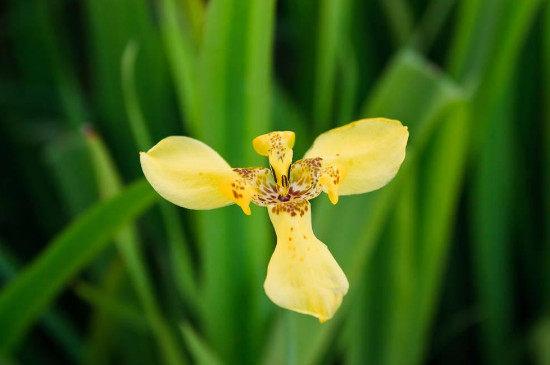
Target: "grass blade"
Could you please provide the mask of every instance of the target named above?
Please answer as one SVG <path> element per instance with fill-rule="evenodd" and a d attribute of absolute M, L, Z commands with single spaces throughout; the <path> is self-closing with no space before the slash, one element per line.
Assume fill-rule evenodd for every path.
<path fill-rule="evenodd" d="M 203 133 L 201 125 L 201 114 L 200 103 L 198 98 L 197 61 L 197 49 L 193 45 L 188 34 L 184 30 L 180 24 L 182 19 L 182 14 L 175 0 L 163 0 L 161 10 L 161 29 L 164 46 L 166 50 L 172 74 L 173 81 L 175 84 L 181 116 L 185 119 L 187 127 L 192 134 L 198 137 Z M 188 0 L 189 4 L 195 3 L 195 0 Z"/>
<path fill-rule="evenodd" d="M 130 278 L 134 286 L 146 316 L 150 324 L 166 364 L 179 365 L 185 362 L 178 343 L 162 313 L 156 298 L 151 279 L 146 266 L 144 258 L 139 246 L 137 235 L 133 227 L 125 227 L 114 237 L 120 254 L 125 264 Z M 95 133 L 88 133 L 87 138 L 90 149 L 93 164 L 96 170 L 96 178 L 101 197 L 107 199 L 121 190 L 120 178 L 104 144 Z"/>
<path fill-rule="evenodd" d="M 17 343 L 37 318 L 67 284 L 69 280 L 107 246 L 109 239 L 126 224 L 153 204 L 158 196 L 145 180 L 132 185 L 111 200 L 97 204 L 76 220 L 57 236 L 37 258 L 23 270 L 21 274 L 3 289 L 0 296 L 0 351 L 10 351 Z M 45 277 L 48 281 L 48 285 L 43 285 Z M 22 307 L 20 303 L 28 303 Z"/>
<path fill-rule="evenodd" d="M 126 303 L 112 297 L 112 293 L 101 290 L 85 282 L 81 282 L 76 285 L 74 289 L 77 295 L 98 309 L 108 314 L 108 318 L 129 326 L 140 332 L 145 332 L 151 329 L 150 324 L 144 318 L 143 312 L 130 303 Z"/>
<path fill-rule="evenodd" d="M 53 141 L 45 149 L 46 161 L 55 180 L 59 191 L 66 203 L 67 209 L 70 217 L 75 216 L 81 213 L 91 206 L 93 202 L 97 200 L 97 189 L 93 181 L 93 170 L 89 158 L 89 152 L 84 139 L 80 132 L 70 132 Z M 78 174 L 74 173 L 78 170 Z"/>
<path fill-rule="evenodd" d="M 473 113 L 480 121 L 489 121 L 498 105 L 502 99 L 513 74 L 514 66 L 515 68 L 528 31 L 533 24 L 533 20 L 542 1 L 538 0 L 527 0 L 522 2 L 510 1 L 504 12 L 504 18 L 499 29 L 498 36 L 493 45 L 494 49 L 485 62 L 491 62 L 484 75 L 480 79 L 479 86 L 475 90 L 475 95 L 473 99 Z M 475 154 L 487 137 L 488 129 L 488 122 L 476 124 L 475 139 L 472 147 Z M 493 58 L 498 61 L 492 63 Z"/>
<path fill-rule="evenodd" d="M 59 343 L 72 361 L 78 362 L 81 357 L 84 347 L 80 336 L 75 329 L 73 324 L 65 317 L 63 313 L 55 309 L 51 309 L 45 313 L 41 320 L 42 324 L 53 338 Z M 0 277 L 4 283 L 16 277 L 20 266 L 19 262 L 14 258 L 12 254 L 8 252 L 4 244 L 0 240 Z"/>
<path fill-rule="evenodd" d="M 384 11 L 390 25 L 395 46 L 405 45 L 412 31 L 414 21 L 412 12 L 407 1 L 403 0 L 382 0 L 380 3 Z"/>
<path fill-rule="evenodd" d="M 273 37 L 275 10 L 275 0 L 252 0 L 249 11 L 247 35 L 245 75 L 245 93 L 243 101 L 245 108 L 244 129 L 244 141 L 251 141 L 256 137 L 269 131 L 272 125 L 271 119 L 272 113 L 272 69 Z M 244 163 L 249 164 L 258 161 L 258 156 L 252 148 L 246 148 Z"/>
<path fill-rule="evenodd" d="M 510 91 L 489 123 L 490 136 L 480 149 L 476 165 L 470 204 L 472 227 L 472 250 L 474 257 L 476 280 L 478 284 L 478 295 L 483 318 L 482 331 L 486 352 L 486 361 L 490 364 L 504 364 L 511 360 L 506 354 L 513 336 L 512 322 L 514 310 L 513 305 L 513 277 L 510 276 L 513 259 L 511 249 L 513 241 L 511 229 L 515 214 L 511 210 L 498 208 L 512 205 L 513 180 L 516 175 L 513 164 L 508 162 L 506 170 L 501 168 L 503 161 L 513 161 L 516 155 L 511 117 L 516 93 Z"/>
<path fill-rule="evenodd" d="M 123 95 L 129 122 L 132 131 L 137 144 L 141 151 L 146 151 L 153 146 L 153 142 L 147 129 L 147 124 L 140 108 L 134 80 L 135 70 L 135 63 L 139 47 L 137 42 L 133 41 L 128 43 L 122 55 L 121 64 L 121 79 Z"/>
<path fill-rule="evenodd" d="M 359 67 L 351 42 L 347 42 L 344 46 L 339 58 L 339 66 L 342 80 L 341 83 L 342 91 L 340 97 L 337 99 L 340 105 L 338 111 L 337 120 L 342 121 L 349 121 L 354 119 L 357 105 L 357 97 L 359 85 Z"/>
<path fill-rule="evenodd" d="M 34 0 L 37 8 L 34 13 L 38 16 L 37 23 L 42 27 L 38 33 L 42 38 L 42 42 L 46 47 L 52 74 L 54 75 L 61 105 L 65 115 L 66 119 L 71 125 L 75 129 L 88 119 L 88 115 L 82 94 L 76 78 L 76 74 L 71 63 L 69 62 L 68 55 L 66 51 L 67 47 L 61 47 L 62 41 L 59 36 L 59 30 L 55 28 L 58 21 L 52 13 L 52 8 L 47 6 L 48 2 L 41 0 Z"/>
<path fill-rule="evenodd" d="M 205 10 L 205 6 L 202 0 L 183 0 L 182 3 L 185 15 L 186 14 L 189 21 L 191 31 L 196 44 L 200 43 L 202 36 L 204 17 Z"/>
<path fill-rule="evenodd" d="M 192 325 L 186 323 L 186 324 L 181 325 L 181 331 L 186 342 L 195 361 L 194 363 L 200 365 L 221 365 L 222 363 L 218 358 L 216 354 L 212 351 L 204 341 L 196 332 L 191 326 Z"/>
<path fill-rule="evenodd" d="M 411 309 L 412 313 L 417 313 L 413 317 L 413 335 L 408 338 L 412 343 L 410 360 L 412 364 L 418 364 L 422 362 L 427 343 L 429 331 L 434 319 L 434 310 L 439 294 L 445 266 L 447 261 L 446 257 L 450 246 L 453 223 L 457 208 L 459 195 L 465 169 L 466 156 L 468 151 L 469 123 L 469 104 L 458 95 L 458 99 L 452 112 L 438 130 L 431 144 L 426 152 L 423 163 L 425 169 L 420 181 L 420 198 L 423 202 L 419 217 L 419 236 L 421 251 L 419 263 L 421 280 L 417 294 L 417 298 L 419 302 L 419 311 Z"/>
<path fill-rule="evenodd" d="M 109 306 L 99 305 L 100 301 L 94 301 L 92 296 L 87 296 L 79 290 L 78 285 L 75 289 L 77 295 L 95 304 L 95 311 L 90 319 L 89 332 L 85 356 L 81 364 L 90 365 L 108 363 L 113 349 L 113 338 L 119 335 L 120 329 L 117 322 L 113 320 L 112 311 L 109 311 Z M 115 296 L 120 293 L 125 272 L 122 264 L 118 257 L 114 257 L 102 274 L 100 286 L 97 290 L 102 292 L 106 298 Z"/>
<path fill-rule="evenodd" d="M 148 103 L 142 105 L 142 110 L 147 120 L 155 120 L 155 123 L 150 125 L 150 133 L 156 138 L 166 135 L 175 125 L 170 101 L 172 96 L 169 87 L 168 74 L 160 40 L 147 0 L 88 0 L 83 2 L 84 16 L 87 33 L 88 56 L 94 72 L 92 79 L 92 106 L 98 111 L 94 123 L 111 148 L 112 154 L 119 163 L 119 168 L 125 175 L 136 176 L 137 165 L 135 158 L 136 146 L 132 139 L 122 137 L 131 134 L 127 123 L 121 84 L 120 60 L 127 43 L 134 39 L 139 42 L 142 56 L 136 66 L 136 73 L 140 76 L 135 81 L 137 94 Z"/>
<path fill-rule="evenodd" d="M 181 223 L 178 218 L 177 208 L 168 203 L 163 201 L 160 206 L 162 216 L 165 228 L 167 232 L 168 244 L 171 251 L 170 257 L 175 280 L 181 299 L 190 305 L 192 311 L 196 311 L 197 303 L 197 290 L 194 271 Z M 153 145 L 147 125 L 138 103 L 133 80 L 134 76 L 134 65 L 138 50 L 136 43 L 130 43 L 126 48 L 122 58 L 122 82 L 126 108 L 132 132 L 140 150 L 146 151 Z"/>
<path fill-rule="evenodd" d="M 314 105 L 314 116 L 316 131 L 320 133 L 328 129 L 332 117 L 333 109 L 335 83 L 338 59 L 342 50 L 339 46 L 347 41 L 344 37 L 350 5 L 350 0 L 341 0 L 337 1 L 327 0 L 322 0 L 319 9 L 319 20 L 317 46 L 316 81 Z"/>
<path fill-rule="evenodd" d="M 543 36 L 543 42 L 542 64 L 545 65 L 543 70 L 544 74 L 544 86 L 542 91 L 543 99 L 549 100 L 550 96 L 550 5 L 547 1 L 545 6 Z M 543 176 L 544 186 L 550 186 L 550 105 L 546 102 L 544 111 L 545 115 L 545 128 L 543 132 L 545 145 L 543 161 L 544 167 Z M 550 190 L 546 190 L 544 198 L 544 209 L 546 216 L 544 217 L 545 227 L 545 262 L 550 262 L 550 213 Z M 546 280 L 545 293 L 546 291 L 545 304 L 547 311 L 550 307 L 550 264 L 544 273 Z"/>
<path fill-rule="evenodd" d="M 409 306 L 415 300 L 415 285 L 418 269 L 418 263 L 415 259 L 415 252 L 417 244 L 415 237 L 417 237 L 418 215 L 416 209 L 418 200 L 418 166 L 411 166 L 409 176 L 398 199 L 393 220 L 389 223 L 389 227 L 394 227 L 390 231 L 388 242 L 382 243 L 393 245 L 393 255 L 391 255 L 387 264 L 390 272 L 388 276 L 388 288 L 393 291 L 389 304 L 388 328 L 383 351 L 383 360 L 385 364 L 406 364 L 408 354 L 404 351 L 394 351 L 395 348 L 402 348 L 410 336 L 410 324 L 414 315 Z"/>
<path fill-rule="evenodd" d="M 485 58 L 480 56 L 491 46 L 493 40 L 497 19 L 502 10 L 499 8 L 504 2 L 496 0 L 485 1 L 479 0 L 467 0 L 460 2 L 458 18 L 451 47 L 448 58 L 448 68 L 452 76 L 463 81 L 472 81 L 478 76 L 485 66 Z"/>
<path fill-rule="evenodd" d="M 451 12 L 452 8 L 456 2 L 456 0 L 432 0 L 428 5 L 424 13 L 409 42 L 412 47 L 424 53 L 429 51 L 433 43 L 436 39 Z"/>

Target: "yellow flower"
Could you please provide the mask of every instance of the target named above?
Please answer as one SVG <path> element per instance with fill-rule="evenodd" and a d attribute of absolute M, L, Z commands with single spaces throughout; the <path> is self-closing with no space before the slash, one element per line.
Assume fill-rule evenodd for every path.
<path fill-rule="evenodd" d="M 323 322 L 331 318 L 337 310 L 349 286 L 346 276 L 324 244 L 316 238 L 312 230 L 310 200 L 316 197 L 323 191 L 327 193 L 331 202 L 336 205 L 339 195 L 361 194 L 380 188 L 389 182 L 396 174 L 405 156 L 408 131 L 399 121 L 381 118 L 361 120 L 329 131 L 320 135 L 302 159 L 292 163 L 295 134 L 289 131 L 268 133 L 254 139 L 253 146 L 257 153 L 269 159 L 270 169 L 260 167 L 248 168 L 231 168 L 223 158 L 207 145 L 190 137 L 174 136 L 165 138 L 147 152 L 140 154 L 141 166 L 148 181 L 160 195 L 174 204 L 190 209 L 214 209 L 234 203 L 240 206 L 245 214 L 250 215 L 250 201 L 260 206 L 266 206 L 277 236 L 277 244 L 268 266 L 264 287 L 267 295 L 274 303 L 284 308 L 314 316 Z"/>

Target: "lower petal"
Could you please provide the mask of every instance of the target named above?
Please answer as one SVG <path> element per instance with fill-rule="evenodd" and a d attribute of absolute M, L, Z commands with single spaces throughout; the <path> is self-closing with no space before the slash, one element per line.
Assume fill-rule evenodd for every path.
<path fill-rule="evenodd" d="M 267 296 L 276 304 L 287 309 L 317 317 L 321 323 L 332 318 L 342 302 L 343 296 L 347 293 L 349 285 L 346 276 L 329 251 L 326 245 L 316 238 L 312 230 L 310 204 L 306 199 L 277 204 L 268 207 L 270 217 L 277 235 L 277 244 L 268 266 L 267 275 L 264 286 Z"/>

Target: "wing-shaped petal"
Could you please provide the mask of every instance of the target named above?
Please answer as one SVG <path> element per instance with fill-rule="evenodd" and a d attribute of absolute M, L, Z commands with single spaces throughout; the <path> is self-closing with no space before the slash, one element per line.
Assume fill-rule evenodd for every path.
<path fill-rule="evenodd" d="M 183 136 L 171 136 L 162 140 L 147 152 L 140 152 L 141 166 L 148 181 L 162 197 L 177 205 L 190 209 L 212 209 L 228 205 L 237 200 L 242 191 L 237 191 L 235 199 L 231 198 L 233 182 L 241 178 L 218 153 L 205 144 L 195 139 Z"/>
<path fill-rule="evenodd" d="M 322 164 L 324 168 L 334 167 L 330 170 L 332 177 L 334 172 L 338 172 L 345 177 L 335 184 L 340 195 L 359 194 L 378 189 L 388 183 L 396 174 L 405 156 L 405 151 L 408 138 L 408 130 L 399 121 L 382 118 L 360 120 L 328 131 L 320 135 L 314 142 L 312 146 L 306 153 L 304 158 L 322 158 Z M 326 178 L 325 187 L 330 190 L 330 179 Z M 338 201 L 333 192 L 332 202 Z"/>
<path fill-rule="evenodd" d="M 264 285 L 267 296 L 276 304 L 284 308 L 317 317 L 321 323 L 332 318 L 342 302 L 343 296 L 347 293 L 349 285 L 346 276 L 329 251 L 326 245 L 316 238 L 312 231 L 310 203 L 306 200 L 300 199 L 283 203 L 275 204 L 268 207 L 269 215 L 275 229 L 277 237 L 277 244 L 268 266 L 267 275 Z"/>

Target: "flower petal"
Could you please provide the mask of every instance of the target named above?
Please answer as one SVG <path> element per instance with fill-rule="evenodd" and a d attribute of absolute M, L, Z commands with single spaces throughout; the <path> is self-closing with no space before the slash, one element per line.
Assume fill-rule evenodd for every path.
<path fill-rule="evenodd" d="M 220 185 L 220 190 L 224 196 L 230 199 L 238 205 L 243 211 L 246 215 L 251 215 L 251 211 L 249 205 L 251 201 L 256 194 L 256 190 L 250 185 L 246 179 L 242 178 L 235 179 L 233 176 L 223 181 Z"/>
<path fill-rule="evenodd" d="M 326 245 L 317 239 L 312 231 L 310 205 L 307 200 L 297 200 L 268 206 L 269 215 L 275 229 L 277 237 L 277 245 L 269 263 L 264 288 L 268 297 L 276 304 L 284 308 L 317 317 L 321 323 L 332 318 L 342 302 L 343 296 L 347 293 L 349 285 L 346 276 L 329 251 Z"/>
<path fill-rule="evenodd" d="M 205 144 L 192 138 L 181 136 L 171 136 L 162 140 L 146 153 L 140 152 L 141 165 L 146 178 L 156 191 L 164 198 L 177 205 L 190 209 L 211 209 L 229 205 L 234 201 L 227 192 L 222 192 L 222 188 L 241 178 L 218 153 Z"/>
<path fill-rule="evenodd" d="M 289 192 L 293 199 L 304 199 L 309 200 L 318 196 L 322 190 L 320 185 L 318 184 L 322 168 L 321 158 L 317 158 L 315 159 L 301 159 L 292 164 L 290 172 L 290 187 Z"/>
<path fill-rule="evenodd" d="M 341 127 L 330 130 L 320 135 L 306 153 L 304 158 L 310 158 L 321 157 L 324 168 L 332 166 L 341 171 L 346 175 L 337 188 L 337 192 L 341 195 L 359 194 L 378 189 L 388 183 L 396 174 L 405 156 L 405 152 L 408 136 L 408 130 L 399 121 L 382 118 L 360 120 Z M 333 194 L 331 200 L 337 200 Z"/>
<path fill-rule="evenodd" d="M 329 196 L 329 198 L 332 204 L 337 204 L 339 197 L 338 187 L 340 183 L 345 179 L 347 171 L 346 169 L 336 164 L 332 164 L 322 169 L 319 180 L 319 184 L 322 188 Z"/>
<path fill-rule="evenodd" d="M 254 188 L 254 195 L 252 196 L 252 200 L 256 205 L 265 206 L 276 203 L 280 201 L 278 198 L 279 195 L 277 186 L 269 169 L 260 167 L 255 167 L 251 168 L 238 168 L 234 169 L 248 184 L 250 187 Z"/>

